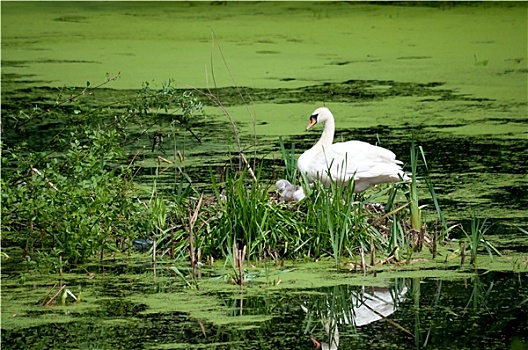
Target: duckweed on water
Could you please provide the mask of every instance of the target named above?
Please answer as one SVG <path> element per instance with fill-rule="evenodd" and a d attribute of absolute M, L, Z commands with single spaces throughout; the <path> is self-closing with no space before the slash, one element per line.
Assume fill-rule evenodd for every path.
<path fill-rule="evenodd" d="M 349 3 L 228 3 L 221 6 L 205 3 L 66 3 L 57 8 L 54 4 L 2 2 L 2 211 L 2 251 L 9 259 L 2 258 L 2 348 L 190 348 L 312 348 L 311 336 L 322 341 L 328 338 L 323 319 L 311 318 L 300 307 L 309 300 L 321 305 L 364 290 L 406 285 L 407 295 L 388 322 L 379 321 L 358 329 L 339 325 L 340 348 L 523 348 L 527 342 L 527 275 L 526 236 L 516 227 L 526 227 L 526 149 L 526 3 L 436 4 L 430 7 Z M 259 241 L 265 253 L 244 263 L 244 286 L 230 284 L 235 273 L 230 261 L 220 260 L 231 247 L 210 250 L 218 261 L 201 267 L 202 278 L 190 279 L 188 242 L 189 218 L 202 191 L 212 196 L 211 178 L 225 186 L 219 171 L 239 168 L 238 140 L 224 113 L 213 103 L 221 101 L 238 129 L 241 147 L 264 189 L 284 175 L 279 136 L 288 150 L 293 143 L 299 153 L 313 144 L 317 134 L 302 135 L 308 113 L 325 102 L 338 116 L 336 140 L 361 139 L 393 150 L 410 170 L 410 140 L 423 147 L 437 198 L 448 224 L 468 228 L 471 218 L 488 218 L 491 225 L 485 236 L 503 255 L 490 257 L 481 245 L 475 267 L 461 260 L 463 232 L 457 228 L 450 231 L 451 242 L 439 245 L 435 259 L 427 246 L 420 252 L 400 246 L 401 262 L 369 267 L 364 277 L 357 252 L 341 255 L 339 274 L 328 246 L 318 256 L 300 253 L 294 261 L 283 257 L 298 246 L 266 247 L 265 240 Z M 151 91 L 165 91 L 167 78 L 175 78 L 176 96 L 192 90 L 205 105 L 204 112 L 183 125 L 177 107 L 154 108 L 117 131 L 114 146 L 94 135 L 94 130 L 109 131 L 137 100 L 138 88 L 147 80 Z M 85 121 L 89 132 L 77 140 L 89 139 L 106 151 L 95 157 L 79 157 L 77 176 L 88 171 L 123 176 L 111 188 L 121 191 L 120 204 L 108 197 L 103 211 L 88 205 L 112 192 L 100 191 L 103 182 L 74 180 L 66 186 L 63 148 L 75 141 L 69 133 Z M 59 277 L 82 302 L 44 307 L 40 305 Z M 40 200 L 35 206 L 20 205 L 9 222 L 6 190 L 15 188 Z M 437 216 L 425 182 L 419 182 L 418 191 L 429 233 L 434 233 Z M 41 242 L 59 247 L 66 232 L 79 234 L 87 264 L 82 264 L 74 249 L 43 250 Z M 77 212 L 59 220 L 59 200 L 50 183 L 75 200 Z M 158 250 L 132 254 L 130 240 L 156 235 Z M 305 206 L 278 207 L 266 202 L 266 216 L 281 213 L 287 221 Z M 71 102 L 70 95 L 118 73 L 122 77 Z M 193 223 L 198 245 L 214 231 L 201 216 Z M 4 182 L 16 165 L 25 162 L 36 170 Z M 90 212 L 86 225 L 68 226 L 86 210 Z M 23 158 L 29 151 L 44 152 L 33 163 Z M 376 251 L 376 261 L 389 258 L 390 251 Z M 139 191 L 123 187 L 126 181 L 136 182 Z M 214 208 L 215 201 L 207 196 L 203 207 Z M 164 140 L 151 152 L 155 136 Z M 17 147 L 14 158 L 7 162 L 7 153 Z M 135 204 L 120 211 L 129 198 Z M 58 259 L 69 251 L 70 261 Z M 16 242 L 24 231 L 28 240 Z M 22 211 L 32 220 L 23 223 Z M 152 252 L 157 259 L 156 270 L 152 264 Z M 185 281 L 170 268 L 177 267 Z M 65 102 L 55 106 L 59 94 Z M 218 100 L 206 98 L 210 91 Z M 153 205 L 162 198 L 166 205 Z"/>
<path fill-rule="evenodd" d="M 381 322 L 357 329 L 344 325 L 339 326 L 341 345 L 345 349 L 352 344 L 372 344 L 381 350 L 391 346 L 376 335 L 382 327 L 401 348 L 412 348 L 412 342 L 398 326 L 402 327 L 435 348 L 444 346 L 447 337 L 456 340 L 457 348 L 464 348 L 470 344 L 481 343 L 496 348 L 516 342 L 523 345 L 527 325 L 524 317 L 527 294 L 526 284 L 528 276 L 526 272 L 517 274 L 494 272 L 482 274 L 427 270 L 393 273 L 380 273 L 376 276 L 362 277 L 355 274 L 335 279 L 334 283 L 320 284 L 324 280 L 328 281 L 328 275 L 332 262 L 327 262 L 327 268 L 313 267 L 306 270 L 316 284 L 309 289 L 304 286 L 299 271 L 292 277 L 297 282 L 288 286 L 288 274 L 284 274 L 285 283 L 275 286 L 249 285 L 243 289 L 209 288 L 217 282 L 205 278 L 199 291 L 185 290 L 148 294 L 133 291 L 108 298 L 104 289 L 95 287 L 103 280 L 116 277 L 95 276 L 92 288 L 84 288 L 88 295 L 81 304 L 50 308 L 40 312 L 32 311 L 8 317 L 3 313 L 2 343 L 7 348 L 19 348 L 25 344 L 40 347 L 71 348 L 72 344 L 79 346 L 89 341 L 98 348 L 142 348 L 151 346 L 153 339 L 164 347 L 176 347 L 181 343 L 224 348 L 235 346 L 242 340 L 245 348 L 267 348 L 265 339 L 294 347 L 293 343 L 309 344 L 309 334 L 324 340 L 324 329 L 318 319 L 309 320 L 300 308 L 310 299 L 313 306 L 316 299 L 361 292 L 363 286 L 386 288 L 394 283 L 407 285 L 408 291 L 391 319 L 398 324 Z M 35 321 L 32 326 L 35 336 L 25 333 L 11 318 L 31 317 Z M 484 336 L 478 329 L 489 321 L 493 314 L 505 321 L 495 320 L 496 328 Z M 312 331 L 307 335 L 302 329 L 306 321 Z M 69 342 L 59 341 L 61 334 L 69 334 Z M 417 301 L 413 293 L 419 294 L 419 311 L 414 306 Z M 165 336 L 153 338 L 160 331 Z M 155 286 L 154 278 L 151 274 L 151 286 Z M 304 263 L 298 270 L 306 269 Z M 131 281 L 138 277 L 128 276 Z M 278 338 L 269 338 L 269 333 Z M 28 287 L 18 286 L 18 290 Z M 473 326 L 466 325 L 469 320 Z"/>

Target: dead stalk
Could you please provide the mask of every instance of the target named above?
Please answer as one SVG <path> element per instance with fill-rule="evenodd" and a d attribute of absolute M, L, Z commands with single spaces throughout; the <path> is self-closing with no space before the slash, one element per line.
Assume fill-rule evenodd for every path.
<path fill-rule="evenodd" d="M 464 265 L 465 261 L 465 254 L 466 246 L 466 242 L 463 242 L 461 249 L 461 260 L 460 265 Z"/>
<path fill-rule="evenodd" d="M 134 162 L 138 155 L 139 155 L 140 151 L 137 151 L 133 156 L 127 167 L 128 170 L 134 163 Z"/>
<path fill-rule="evenodd" d="M 370 240 L 370 265 L 373 266 L 375 265 L 375 249 L 373 237 L 371 237 Z"/>
<path fill-rule="evenodd" d="M 173 163 L 172 161 L 168 160 L 167 159 L 160 156 L 156 157 L 158 158 L 158 164 L 160 164 L 160 161 L 165 163 L 170 164 L 172 165 Z"/>
<path fill-rule="evenodd" d="M 234 244 L 233 247 L 234 266 L 236 270 L 239 266 L 238 253 L 238 248 L 236 244 Z"/>
<path fill-rule="evenodd" d="M 242 296 L 241 295 L 239 306 L 239 315 L 242 316 L 243 314 L 243 302 L 244 300 Z M 242 293 L 242 290 L 241 291 Z"/>
<path fill-rule="evenodd" d="M 171 227 L 170 232 L 170 256 L 171 260 L 174 260 L 174 227 Z"/>
<path fill-rule="evenodd" d="M 200 262 L 201 262 L 201 248 L 198 248 L 197 253 L 197 261 Z M 201 269 L 198 269 L 198 273 L 197 277 L 200 278 L 201 278 Z"/>
<path fill-rule="evenodd" d="M 63 285 L 53 297 L 47 302 L 46 302 L 44 306 L 50 306 L 53 301 L 55 300 L 58 295 L 60 295 L 60 294 L 66 286 L 67 285 Z"/>
<path fill-rule="evenodd" d="M 54 284 L 54 285 L 49 291 L 45 297 L 42 304 L 40 305 L 43 306 L 45 305 L 47 300 L 48 300 L 48 298 L 51 293 L 55 288 L 57 285 L 57 283 Z"/>
<path fill-rule="evenodd" d="M 242 285 L 244 280 L 244 274 L 243 267 L 245 259 L 247 246 L 245 244 L 242 249 L 242 250 L 239 249 L 238 244 L 234 244 L 233 249 L 234 268 L 238 270 L 238 278 L 235 279 L 237 283 L 237 284 Z"/>
<path fill-rule="evenodd" d="M 243 266 L 245 259 L 246 254 L 246 250 L 247 246 L 245 245 L 244 245 L 241 256 L 240 257 L 239 271 L 240 285 L 242 285 L 244 280 L 244 275 Z"/>
<path fill-rule="evenodd" d="M 203 337 L 207 337 L 207 336 L 203 323 L 200 321 L 198 321 L 201 330 L 203 335 L 205 336 Z"/>
<path fill-rule="evenodd" d="M 202 192 L 199 199 L 195 209 L 192 215 L 190 213 L 189 216 L 189 234 L 190 254 L 192 273 L 193 278 L 195 275 L 196 265 L 197 261 L 195 257 L 194 238 L 194 226 L 197 220 L 200 209 L 203 199 L 203 194 Z"/>
<path fill-rule="evenodd" d="M 435 226 L 434 234 L 433 234 L 432 251 L 433 259 L 435 259 L 437 254 L 437 244 L 438 232 Z"/>
<path fill-rule="evenodd" d="M 141 170 L 142 166 L 138 166 L 134 173 L 133 174 L 131 178 L 131 182 L 132 181 L 134 180 L 136 176 L 139 172 Z M 130 164 L 129 163 L 129 168 L 132 165 L 135 160 L 135 159 L 139 153 L 139 150 L 134 156 Z"/>
<path fill-rule="evenodd" d="M 62 288 L 63 275 L 62 260 L 62 255 L 59 255 L 59 284 Z"/>
<path fill-rule="evenodd" d="M 216 90 L 216 94 L 213 93 L 209 87 L 207 78 L 208 76 L 206 71 L 206 76 L 207 92 L 195 88 L 194 90 L 198 93 L 206 97 L 210 100 L 224 113 L 232 127 L 235 137 L 240 158 L 240 166 L 243 163 L 247 165 L 249 171 L 254 180 L 256 181 L 256 177 L 249 163 L 243 153 L 240 138 L 240 134 L 238 129 L 227 108 L 223 105 L 218 92 L 219 91 L 217 86 L 214 68 L 214 63 L 213 54 L 215 46 L 215 33 L 212 32 L 211 48 L 210 63 L 211 75 L 214 88 Z M 219 45 L 216 45 L 219 51 L 225 66 L 229 73 L 229 75 L 233 81 L 234 85 L 237 87 L 237 91 L 247 107 L 246 99 L 240 90 L 231 72 L 221 49 Z M 251 100 L 250 95 L 249 98 Z"/>
<path fill-rule="evenodd" d="M 39 176 L 43 176 L 45 180 L 54 190 L 59 191 L 59 189 L 50 181 L 44 176 L 43 175 L 37 168 L 33 168 L 31 169 L 32 173 L 35 173 L 39 175 Z"/>
<path fill-rule="evenodd" d="M 153 268 L 154 282 L 156 279 L 156 250 L 157 246 L 156 244 L 156 240 L 154 237 L 153 241 L 152 252 L 152 256 Z"/>
<path fill-rule="evenodd" d="M 393 214 L 398 212 L 406 207 L 412 203 L 410 202 L 409 202 L 405 204 L 380 217 L 372 223 L 372 226 L 376 226 L 375 225 Z"/>
<path fill-rule="evenodd" d="M 394 255 L 397 249 L 397 247 L 394 247 L 391 251 L 386 259 L 380 261 L 378 264 L 382 265 L 394 259 L 395 261 L 395 255 Z"/>
<path fill-rule="evenodd" d="M 363 245 L 361 245 L 360 249 L 361 261 L 361 265 L 364 276 L 365 275 L 367 274 L 367 270 L 366 266 L 364 250 Z"/>
<path fill-rule="evenodd" d="M 255 182 L 257 182 L 257 179 L 251 167 L 251 166 L 248 161 L 244 154 L 241 152 L 240 151 L 240 155 L 243 161 L 246 165 L 248 168 L 248 170 L 252 177 Z"/>
<path fill-rule="evenodd" d="M 372 312 L 386 321 L 397 328 L 401 330 L 407 334 L 414 338 L 416 336 L 398 323 L 388 318 L 380 313 L 376 310 L 371 307 L 368 304 L 364 303 L 366 304 L 362 304 Z"/>
<path fill-rule="evenodd" d="M 425 238 L 425 233 L 426 229 L 425 225 L 423 225 L 419 233 L 418 246 L 418 251 L 421 252 Z"/>

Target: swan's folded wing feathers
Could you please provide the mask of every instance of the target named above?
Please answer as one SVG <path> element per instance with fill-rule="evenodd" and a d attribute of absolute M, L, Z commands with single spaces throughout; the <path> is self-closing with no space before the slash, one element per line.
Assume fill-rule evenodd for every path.
<path fill-rule="evenodd" d="M 329 169 L 333 179 L 353 179 L 358 180 L 367 178 L 384 177 L 388 176 L 397 179 L 397 174 L 402 171 L 400 166 L 401 162 L 397 160 L 395 154 L 389 150 L 360 141 L 351 141 L 347 142 L 333 144 L 324 150 L 324 160 L 318 156 L 318 166 L 322 166 L 325 169 Z"/>

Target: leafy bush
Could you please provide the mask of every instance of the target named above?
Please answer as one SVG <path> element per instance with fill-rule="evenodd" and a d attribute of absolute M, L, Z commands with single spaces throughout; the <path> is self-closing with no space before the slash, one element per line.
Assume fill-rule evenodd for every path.
<path fill-rule="evenodd" d="M 131 180 L 130 170 L 119 167 L 112 167 L 110 163 L 123 155 L 117 141 L 119 137 L 114 130 L 97 130 L 85 129 L 83 135 L 70 143 L 63 156 L 57 156 L 45 162 L 39 162 L 45 167 L 38 169 L 32 166 L 37 158 L 41 158 L 42 154 L 34 153 L 20 159 L 17 155 L 19 149 L 9 149 L 5 151 L 3 160 L 10 163 L 17 162 L 18 166 L 14 172 L 2 177 L 2 189 L 3 215 L 2 226 L 3 238 L 24 244 L 26 254 L 32 255 L 37 251 L 43 253 L 50 250 L 72 263 L 82 262 L 104 249 L 116 251 L 118 239 L 134 237 L 141 228 L 148 230 L 142 205 L 138 198 L 140 194 Z"/>
<path fill-rule="evenodd" d="M 102 257 L 105 251 L 125 250 L 134 238 L 157 234 L 169 224 L 159 222 L 159 207 L 144 199 L 149 194 L 141 192 L 133 181 L 134 175 L 128 163 L 123 146 L 127 138 L 127 133 L 136 117 L 154 117 L 157 110 L 182 110 L 183 116 L 174 118 L 172 122 L 189 123 L 193 114 L 201 110 L 202 104 L 189 92 L 180 93 L 167 81 L 160 90 L 151 89 L 147 83 L 137 96 L 127 101 L 120 101 L 119 106 L 114 109 L 102 106 L 90 107 L 77 101 L 78 97 L 90 94 L 90 83 L 79 93 L 57 102 L 46 111 L 40 108 L 21 114 L 25 116 L 24 120 L 13 118 L 15 127 L 37 125 L 60 109 L 73 109 L 72 117 L 64 118 L 63 127 L 45 141 L 45 146 L 38 151 L 25 142 L 12 146 L 4 146 L 2 158 L 2 241 L 20 245 L 28 259 L 36 259 L 41 268 L 57 268 L 59 259 L 65 264 L 81 263 L 94 256 Z M 176 220 L 175 215 L 171 214 L 163 220 Z M 154 192 L 153 201 L 158 196 Z M 113 80 L 108 77 L 105 83 Z"/>

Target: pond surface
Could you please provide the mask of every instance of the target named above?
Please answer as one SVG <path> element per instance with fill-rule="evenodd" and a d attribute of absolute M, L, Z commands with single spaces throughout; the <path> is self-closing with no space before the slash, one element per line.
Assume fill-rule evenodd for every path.
<path fill-rule="evenodd" d="M 392 272 L 382 279 L 364 283 L 346 281 L 351 275 L 333 275 L 331 280 L 315 279 L 320 285 L 293 282 L 239 290 L 223 282 L 196 295 L 173 277 L 161 277 L 154 282 L 151 270 L 113 271 L 107 276 L 98 270 L 94 282 L 82 271 L 65 278 L 74 293 L 84 292 L 86 302 L 59 307 L 41 308 L 39 303 L 56 281 L 33 275 L 19 286 L 17 264 L 2 266 L 2 347 L 13 349 L 83 348 L 152 349 L 172 348 L 249 349 L 275 348 L 294 349 L 313 348 L 312 338 L 331 344 L 339 334 L 339 349 L 443 348 L 458 349 L 523 349 L 528 347 L 527 238 L 513 226 L 528 227 L 527 3 L 479 3 L 394 6 L 362 3 L 82 2 L 2 2 L 2 116 L 37 105 L 51 106 L 63 86 L 84 87 L 89 80 L 93 86 L 120 72 L 121 77 L 85 99 L 95 105 L 133 95 L 145 80 L 158 87 L 171 77 L 180 89 L 219 87 L 218 94 L 238 127 L 245 152 L 264 164 L 270 184 L 281 174 L 280 137 L 300 153 L 318 139 L 320 129 L 304 134 L 310 112 L 324 103 L 335 113 L 337 129 L 336 140 L 361 139 L 393 150 L 409 170 L 411 139 L 423 148 L 440 203 L 448 220 L 467 220 L 472 216 L 489 218 L 494 225 L 489 237 L 499 249 L 521 253 L 499 269 L 443 276 L 444 271 L 428 270 L 425 275 L 400 276 Z M 183 129 L 177 132 L 177 147 L 185 151 L 184 166 L 197 185 L 207 180 L 210 170 L 222 168 L 236 152 L 234 133 L 223 113 L 205 100 L 207 116 L 194 121 L 193 128 L 201 143 Z M 338 320 L 353 309 L 367 292 L 395 291 L 395 310 L 384 319 L 357 327 Z M 148 133 L 137 130 L 136 140 L 126 146 L 131 155 L 141 151 L 139 180 L 151 187 L 158 153 L 149 151 L 154 130 L 171 130 L 164 118 L 145 122 Z M 11 145 L 26 139 L 36 150 L 61 128 L 61 118 L 44 120 L 28 130 L 15 130 L 3 116 L 2 142 Z M 171 139 L 164 144 L 170 160 L 174 155 Z M 66 116 L 74 113 L 73 106 L 61 110 Z M 172 176 L 165 177 L 166 186 L 171 186 Z"/>
<path fill-rule="evenodd" d="M 274 348 L 303 349 L 313 348 L 312 338 L 340 349 L 416 349 L 420 348 L 439 349 L 526 349 L 528 327 L 528 274 L 493 272 L 482 274 L 460 273 L 447 277 L 435 277 L 433 272 L 406 273 L 409 277 L 385 278 L 381 275 L 362 284 L 353 277 L 332 286 L 275 290 L 262 284 L 249 285 L 245 290 L 203 291 L 197 294 L 186 293 L 176 281 L 130 276 L 106 280 L 102 275 L 84 286 L 89 306 L 70 304 L 66 306 L 44 308 L 34 305 L 26 315 L 12 315 L 22 325 L 25 317 L 33 326 L 2 329 L 2 344 L 4 349 L 65 349 L 69 348 L 162 349 L 185 348 L 224 349 L 270 349 Z M 18 294 L 28 287 L 3 287 Z M 76 287 L 82 284 L 77 280 Z"/>

